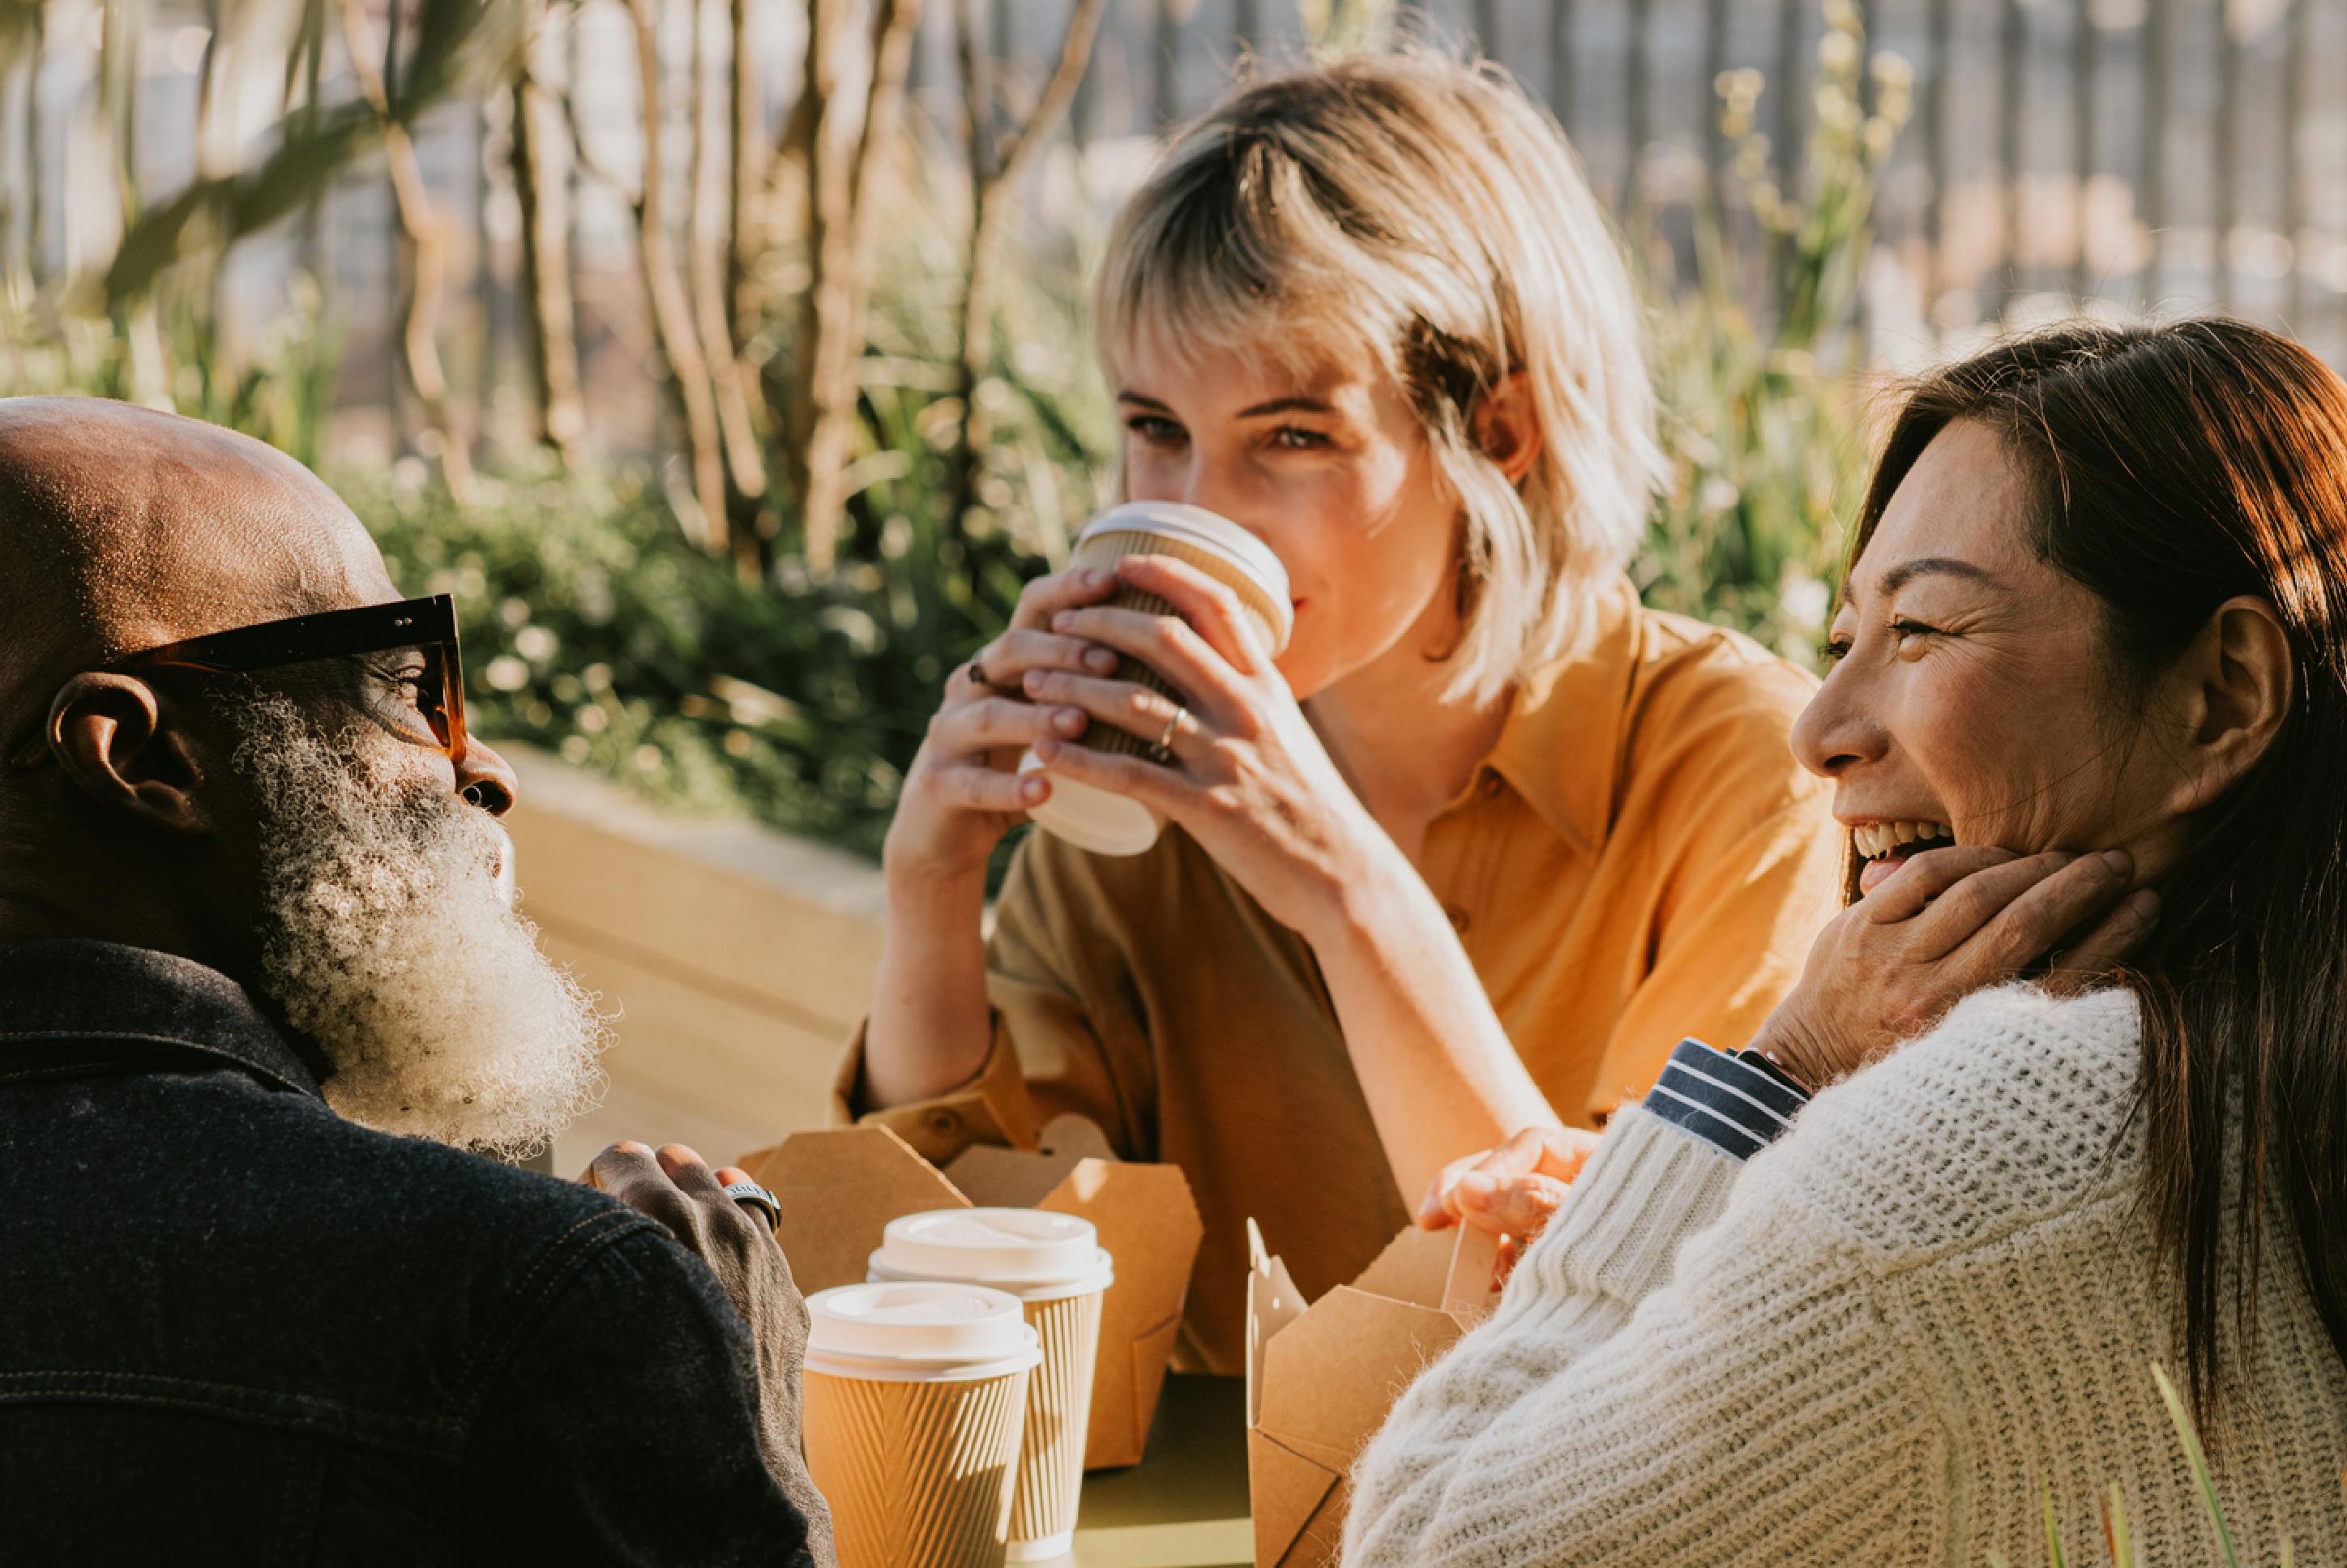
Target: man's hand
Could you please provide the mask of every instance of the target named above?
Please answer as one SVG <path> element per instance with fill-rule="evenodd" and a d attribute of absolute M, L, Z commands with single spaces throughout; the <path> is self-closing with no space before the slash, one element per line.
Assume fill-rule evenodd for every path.
<path fill-rule="evenodd" d="M 639 1143 L 622 1142 L 608 1148 L 593 1161 L 581 1180 L 666 1225 L 679 1242 L 707 1263 L 750 1330 L 758 1360 L 761 1428 L 770 1469 L 784 1458 L 794 1468 L 799 1443 L 799 1381 L 808 1328 L 807 1311 L 767 1221 L 723 1194 L 725 1184 L 752 1178 L 733 1166 L 712 1172 L 695 1151 L 680 1144 L 664 1145 L 656 1152 Z"/>

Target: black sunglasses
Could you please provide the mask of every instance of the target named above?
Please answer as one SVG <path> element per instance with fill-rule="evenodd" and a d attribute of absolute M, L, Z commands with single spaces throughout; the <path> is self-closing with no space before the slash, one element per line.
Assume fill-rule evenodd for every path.
<path fill-rule="evenodd" d="M 415 647 L 423 654 L 424 669 L 415 679 L 416 710 L 452 764 L 463 762 L 466 749 L 461 664 L 453 595 L 442 594 L 396 602 L 311 614 L 210 633 L 132 652 L 101 666 L 102 672 L 128 673 L 144 670 L 175 669 L 238 673 Z M 39 761 L 43 743 L 37 733 L 13 758 L 20 767 Z"/>

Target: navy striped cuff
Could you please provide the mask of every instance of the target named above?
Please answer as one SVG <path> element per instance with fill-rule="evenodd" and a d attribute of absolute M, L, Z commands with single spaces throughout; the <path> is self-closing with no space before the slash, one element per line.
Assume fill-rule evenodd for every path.
<path fill-rule="evenodd" d="M 1809 1096 L 1776 1065 L 1751 1052 L 1716 1050 L 1691 1038 L 1679 1043 L 1655 1086 L 1642 1102 L 1645 1110 L 1738 1160 L 1747 1159 L 1779 1135 Z"/>

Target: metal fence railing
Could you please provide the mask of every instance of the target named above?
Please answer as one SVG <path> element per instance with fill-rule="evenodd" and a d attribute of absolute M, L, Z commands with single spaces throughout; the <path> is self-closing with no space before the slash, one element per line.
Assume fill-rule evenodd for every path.
<path fill-rule="evenodd" d="M 2290 331 L 2347 366 L 2347 0 L 1846 0 L 1862 22 L 1869 49 L 1893 52 L 1911 67 L 1914 109 L 1880 181 L 1863 317 L 1876 351 L 1892 357 L 1950 333 L 2097 303 L 2134 310 L 2225 309 Z M 1783 183 L 1795 186 L 1812 118 L 1827 0 L 1421 0 L 1402 24 L 1491 56 L 1552 107 L 1608 200 L 1648 211 L 1689 268 L 1686 211 L 1706 190 L 1748 234 L 1715 87 L 1724 72 L 1757 71 L 1766 83 L 1757 111 Z M 1118 168 L 1138 167 L 1130 144 L 1209 104 L 1250 52 L 1277 64 L 1302 50 L 1301 5 L 1363 8 L 1379 0 L 1113 0 L 1071 118 L 1070 134 L 1090 148 L 1120 142 Z M 518 352 L 518 250 L 497 146 L 501 93 L 442 104 L 418 130 L 425 178 L 452 217 L 450 329 L 473 333 L 485 406 Z M 379 367 L 345 377 L 343 397 L 396 396 L 385 345 L 395 323 L 399 243 L 380 168 L 356 169 L 294 241 L 251 245 L 235 274 L 261 319 L 278 308 L 289 267 L 323 263 L 354 362 Z M 6 125 L 25 127 L 22 151 L 0 137 L 0 175 L 39 182 L 49 269 L 70 272 L 101 261 L 120 200 L 104 170 L 75 162 L 74 133 L 88 111 L 87 4 L 56 0 L 57 36 L 41 70 L 2 90 Z M 149 8 L 136 138 L 149 192 L 169 191 L 192 171 L 200 6 L 159 0 Z M 582 274 L 580 302 L 583 346 L 633 364 L 643 354 L 640 287 L 620 271 L 634 240 L 618 199 L 582 182 L 575 210 Z M 641 155 L 626 8 L 610 0 L 580 0 L 569 45 L 586 122 L 610 164 L 628 169 Z M 1006 82 L 1032 81 L 1057 48 L 1071 0 L 979 0 Z M 915 95 L 949 138 L 958 108 L 949 3 L 928 0 Z M 800 5 L 759 6 L 766 125 L 779 128 L 798 86 Z M 668 5 L 671 79 L 691 57 L 692 5 Z M 641 395 L 615 431 L 651 417 Z"/>

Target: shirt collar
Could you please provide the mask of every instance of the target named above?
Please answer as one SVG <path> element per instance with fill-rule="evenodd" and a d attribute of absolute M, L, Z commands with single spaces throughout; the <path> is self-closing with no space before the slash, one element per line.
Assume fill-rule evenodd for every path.
<path fill-rule="evenodd" d="M 129 1042 L 198 1052 L 246 1071 L 275 1086 L 323 1099 L 316 1076 L 283 1032 L 262 1015 L 245 990 L 227 976 L 195 961 L 158 951 L 94 940 L 69 939 L 0 944 L 0 1047 L 48 1042 Z"/>
<path fill-rule="evenodd" d="M 1624 728 L 1635 669 L 1639 630 L 1639 599 L 1626 577 L 1615 577 L 1594 593 L 1562 652 L 1520 685 L 1488 764 L 1577 852 L 1592 856 L 1603 845 L 1610 826 Z"/>

